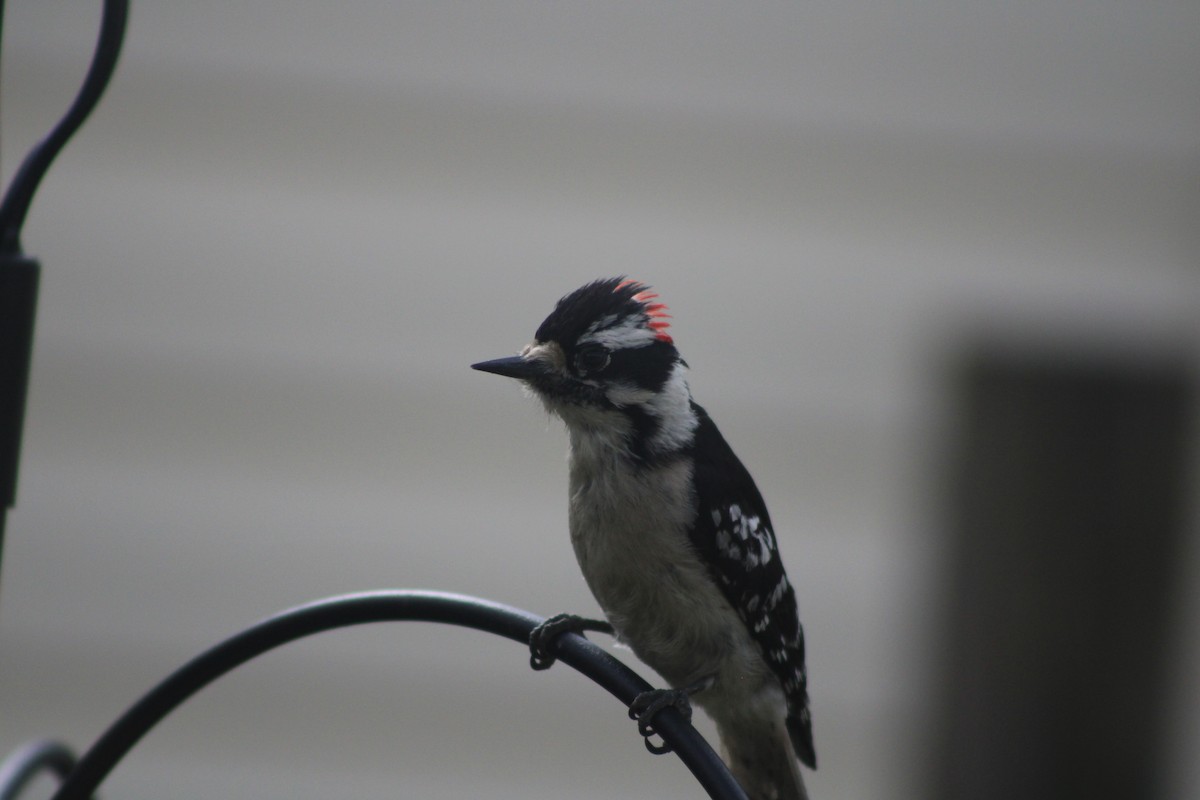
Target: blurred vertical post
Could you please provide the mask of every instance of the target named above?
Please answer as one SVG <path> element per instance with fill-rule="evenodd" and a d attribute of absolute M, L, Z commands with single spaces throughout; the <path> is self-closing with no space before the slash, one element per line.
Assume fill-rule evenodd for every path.
<path fill-rule="evenodd" d="M 8 509 L 15 504 L 17 477 L 33 337 L 36 302 L 40 268 L 38 261 L 10 251 L 0 253 L 0 503 L 0 556 L 3 552 L 4 524 Z"/>
<path fill-rule="evenodd" d="M 1121 356 L 1080 358 L 1048 351 L 981 348 L 968 355 L 955 379 L 961 426 L 949 466 L 949 571 L 944 598 L 945 627 L 930 788 L 934 798 L 1161 798 L 1168 644 L 1178 592 L 1176 563 L 1187 531 L 1190 453 L 1197 397 L 1189 359 L 1156 359 L 1152 364 Z"/>

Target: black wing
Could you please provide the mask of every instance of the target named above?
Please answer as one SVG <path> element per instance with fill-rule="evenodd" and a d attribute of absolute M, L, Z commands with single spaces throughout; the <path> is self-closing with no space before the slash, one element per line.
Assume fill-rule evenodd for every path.
<path fill-rule="evenodd" d="M 705 561 L 730 604 L 737 611 L 786 694 L 789 710 L 787 724 L 796 752 L 802 762 L 815 770 L 815 755 L 808 703 L 804 637 L 798 614 L 796 598 L 781 561 L 766 506 L 752 478 L 701 406 L 692 404 L 699 419 L 693 454 L 699 511 L 691 542 Z"/>

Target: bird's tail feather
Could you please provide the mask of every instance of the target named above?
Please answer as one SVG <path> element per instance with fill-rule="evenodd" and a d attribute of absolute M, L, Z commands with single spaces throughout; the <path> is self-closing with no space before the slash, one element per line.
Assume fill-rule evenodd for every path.
<path fill-rule="evenodd" d="M 732 773 L 751 800 L 808 800 L 799 765 L 784 719 L 780 718 L 772 726 L 764 726 L 761 719 L 741 724 L 733 720 L 717 723 L 724 757 Z"/>
<path fill-rule="evenodd" d="M 788 729 L 793 747 L 801 762 L 811 769 L 816 769 L 816 756 L 814 747 L 811 721 L 806 708 L 800 714 L 789 713 L 786 724 Z"/>

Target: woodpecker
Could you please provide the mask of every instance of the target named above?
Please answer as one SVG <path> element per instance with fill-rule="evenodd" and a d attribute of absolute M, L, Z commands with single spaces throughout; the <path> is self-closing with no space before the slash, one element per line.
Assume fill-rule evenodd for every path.
<path fill-rule="evenodd" d="M 569 438 L 569 534 L 582 574 L 606 617 L 606 622 L 559 614 L 535 632 L 532 642 L 534 667 L 552 662 L 543 650 L 545 638 L 569 630 L 600 630 L 612 633 L 673 687 L 640 694 L 630 709 L 645 737 L 653 733 L 652 716 L 668 704 L 689 714 L 692 699 L 715 720 L 727 766 L 752 800 L 795 800 L 807 797 L 797 760 L 815 770 L 816 763 L 807 690 L 804 638 L 793 587 L 786 576 L 767 509 L 756 484 L 703 408 L 692 399 L 686 378 L 687 368 L 669 333 L 669 310 L 648 285 L 625 278 L 596 280 L 562 297 L 520 355 L 472 364 L 474 369 L 518 379 L 566 426 Z"/>

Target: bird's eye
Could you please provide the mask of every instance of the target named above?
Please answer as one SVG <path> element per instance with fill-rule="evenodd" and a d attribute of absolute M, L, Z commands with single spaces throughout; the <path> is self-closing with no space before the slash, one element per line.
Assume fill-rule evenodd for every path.
<path fill-rule="evenodd" d="M 598 372 L 604 369 L 610 362 L 610 352 L 601 345 L 585 345 L 576 352 L 575 359 L 576 368 L 580 374 L 589 374 Z"/>

